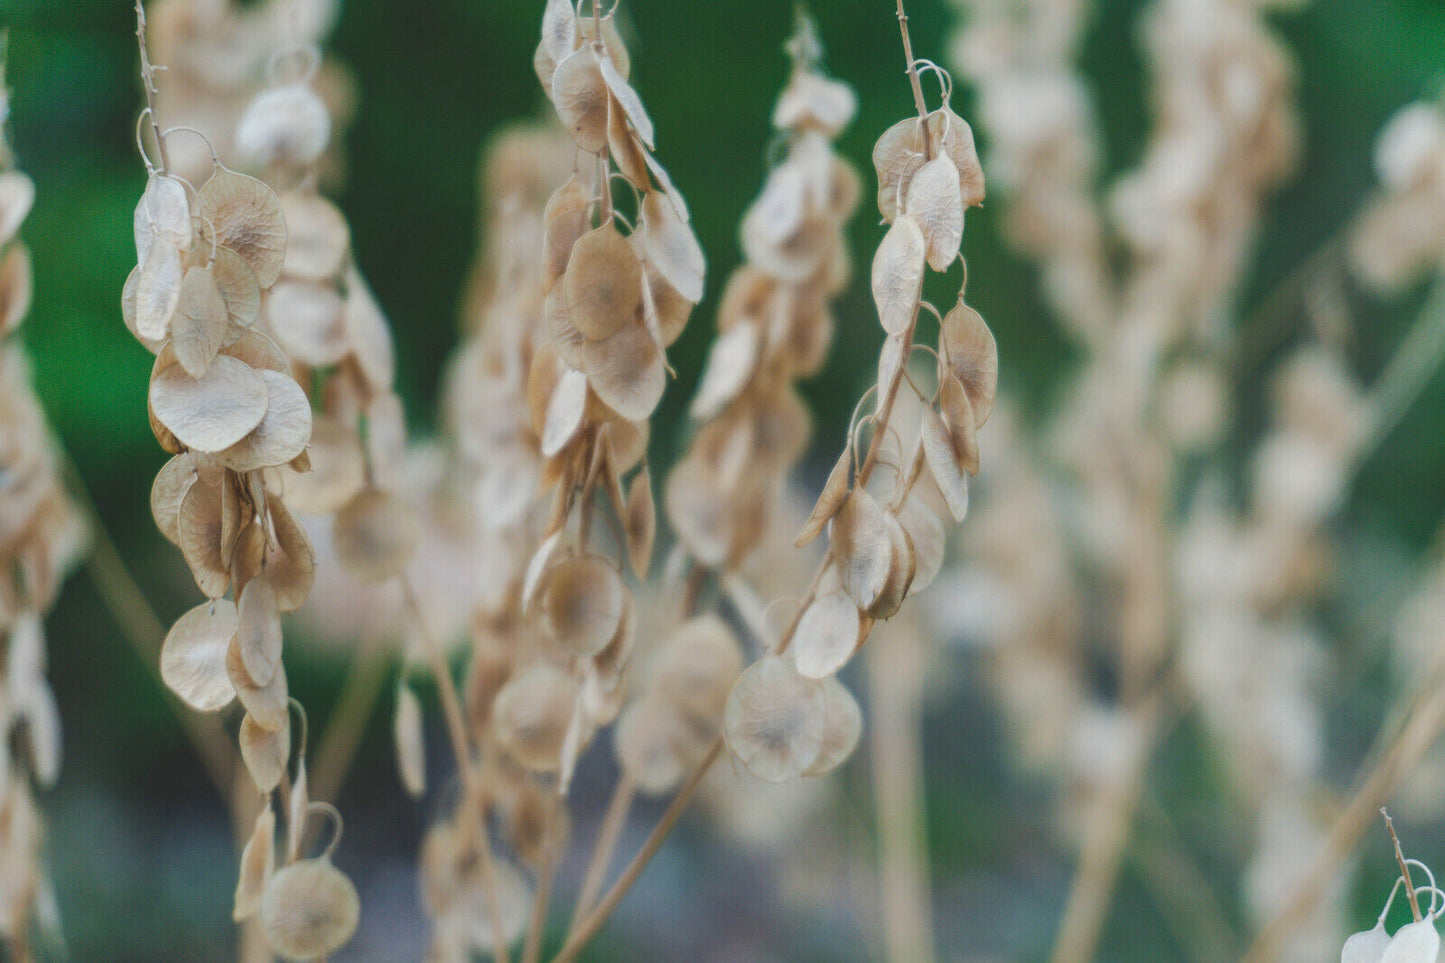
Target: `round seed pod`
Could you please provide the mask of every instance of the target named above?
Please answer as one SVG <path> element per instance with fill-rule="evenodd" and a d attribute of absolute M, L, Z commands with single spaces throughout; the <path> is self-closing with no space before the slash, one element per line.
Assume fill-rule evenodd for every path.
<path fill-rule="evenodd" d="M 333 538 L 340 564 L 353 576 L 366 582 L 380 582 L 403 572 L 415 553 L 419 539 L 417 519 L 412 508 L 395 495 L 375 489 L 367 489 L 354 496 L 336 515 L 333 530 Z"/>
<path fill-rule="evenodd" d="M 743 655 L 735 635 L 719 617 L 709 614 L 689 620 L 674 631 L 657 654 L 653 689 L 658 695 L 692 718 L 714 721 L 723 711 L 729 692 L 743 666 Z"/>
<path fill-rule="evenodd" d="M 568 728 L 578 696 L 579 684 L 570 675 L 550 663 L 539 662 L 512 677 L 498 694 L 493 705 L 492 716 L 498 739 L 520 764 L 534 771 L 545 772 L 558 770 Z"/>
<path fill-rule="evenodd" d="M 267 885 L 261 904 L 261 921 L 266 938 L 272 949 L 286 960 L 300 963 L 329 955 L 350 940 L 359 922 L 360 904 L 355 888 L 348 878 L 333 866 L 327 857 L 299 860 L 276 872 Z"/>
<path fill-rule="evenodd" d="M 276 87 L 263 92 L 250 102 L 236 129 L 236 143 L 244 155 L 260 166 L 285 165 L 308 166 L 320 157 L 330 140 L 330 116 L 325 104 L 316 93 L 304 84 L 297 83 Z"/>
<path fill-rule="evenodd" d="M 564 645 L 570 654 L 585 657 L 599 654 L 615 636 L 624 613 L 626 590 L 617 571 L 603 559 L 590 556 L 576 556 L 557 563 L 547 575 L 541 602 L 543 622 L 552 637 Z"/>
<path fill-rule="evenodd" d="M 833 676 L 822 681 L 826 704 L 826 722 L 822 744 L 817 758 L 804 772 L 804 776 L 816 776 L 824 774 L 839 766 L 849 758 L 860 740 L 862 728 L 862 713 L 855 699 L 846 687 Z"/>
<path fill-rule="evenodd" d="M 161 676 L 167 687 L 191 707 L 202 712 L 215 712 L 228 706 L 237 695 L 228 675 L 226 665 L 227 650 L 239 624 L 235 605 L 225 598 L 201 603 L 181 617 L 170 630 L 163 644 L 160 659 Z"/>
<path fill-rule="evenodd" d="M 272 189 L 259 179 L 222 168 L 209 178 L 198 193 L 198 201 L 206 231 L 215 230 L 215 243 L 240 255 L 254 271 L 260 285 L 269 286 L 277 279 L 286 256 L 287 230 L 279 199 Z"/>
<path fill-rule="evenodd" d="M 859 646 L 861 630 L 860 614 L 857 606 L 847 593 L 839 589 L 832 592 L 818 595 L 803 613 L 797 625 L 790 650 L 799 673 L 807 678 L 822 679 L 831 676 L 845 665 Z"/>
<path fill-rule="evenodd" d="M 826 735 L 827 696 L 820 682 L 800 676 L 789 659 L 767 654 L 743 673 L 730 693 L 725 712 L 724 731 L 729 747 L 755 776 L 768 782 L 783 782 L 801 775 L 818 759 Z"/>
<path fill-rule="evenodd" d="M 631 704 L 620 717 L 614 734 L 614 747 L 619 763 L 644 794 L 658 796 L 673 791 L 682 781 L 688 772 L 688 761 L 682 750 L 688 741 L 685 726 L 681 725 L 675 707 L 654 695 L 648 695 Z"/>

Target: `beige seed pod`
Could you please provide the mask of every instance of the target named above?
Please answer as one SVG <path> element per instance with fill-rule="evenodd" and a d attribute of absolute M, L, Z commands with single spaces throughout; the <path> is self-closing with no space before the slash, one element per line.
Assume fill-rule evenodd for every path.
<path fill-rule="evenodd" d="M 589 675 L 589 682 L 596 682 L 596 688 L 608 692 L 620 691 L 619 687 L 630 664 L 630 658 L 636 642 L 637 607 L 629 592 L 624 592 L 623 613 L 616 632 L 605 648 L 591 660 L 592 671 Z"/>
<path fill-rule="evenodd" d="M 753 377 L 761 357 L 760 335 L 757 326 L 750 324 L 738 324 L 720 335 L 714 342 L 690 410 L 691 417 L 698 420 L 707 420 L 719 414 L 725 406 L 736 398 Z"/>
<path fill-rule="evenodd" d="M 583 335 L 592 340 L 606 339 L 633 322 L 642 312 L 642 267 L 631 246 L 609 220 L 600 227 L 583 235 L 574 246 L 564 279 L 569 317 Z"/>
<path fill-rule="evenodd" d="M 279 665 L 270 680 L 264 685 L 257 684 L 250 676 L 245 667 L 238 639 L 233 635 L 228 644 L 225 655 L 225 667 L 227 675 L 241 703 L 257 725 L 269 731 L 278 731 L 289 725 L 289 690 L 284 666 Z"/>
<path fill-rule="evenodd" d="M 912 179 L 926 161 L 923 141 L 924 123 L 917 117 L 898 122 L 880 137 L 873 150 L 873 159 L 878 178 L 878 204 L 885 221 L 892 221 L 902 205 Z M 946 153 L 959 173 L 961 199 L 965 208 L 981 204 L 984 197 L 983 170 L 978 160 L 971 127 L 948 107 L 930 113 L 927 122 L 930 158 Z"/>
<path fill-rule="evenodd" d="M 582 348 L 583 366 L 593 391 L 601 401 L 623 418 L 636 422 L 646 421 L 659 403 L 666 387 L 667 373 L 666 360 L 662 349 L 643 325 L 630 324 L 603 341 L 587 341 Z"/>
<path fill-rule="evenodd" d="M 915 494 L 910 494 L 897 514 L 897 519 L 907 533 L 915 562 L 915 571 L 908 592 L 910 597 L 927 588 L 941 570 L 945 555 L 947 534 L 940 517 Z"/>
<path fill-rule="evenodd" d="M 290 191 L 278 198 L 287 231 L 283 270 L 288 277 L 320 283 L 340 277 L 350 253 L 350 230 L 344 216 L 331 201 L 311 191 Z"/>
<path fill-rule="evenodd" d="M 290 723 L 277 730 L 269 730 L 259 724 L 248 712 L 243 718 L 239 733 L 239 741 L 243 760 L 258 790 L 267 794 L 281 782 L 290 753 Z M 252 584 L 262 581 L 256 578 Z"/>
<path fill-rule="evenodd" d="M 138 291 L 142 268 L 138 265 L 129 274 L 123 288 L 122 297 L 122 316 L 127 327 L 134 337 L 153 354 L 158 354 L 166 345 L 166 339 L 154 339 L 143 337 L 138 331 Z"/>
<path fill-rule="evenodd" d="M 221 451 L 236 443 L 259 424 L 266 411 L 268 395 L 265 381 L 246 364 L 228 356 L 217 356 L 200 378 L 191 377 L 178 363 L 163 367 L 152 376 L 148 398 L 157 419 L 185 446 L 203 452 L 212 453 Z"/>
<path fill-rule="evenodd" d="M 859 609 L 850 596 L 841 589 L 818 595 L 802 614 L 789 649 L 799 674 L 810 679 L 822 679 L 833 675 L 848 662 L 862 641 Z"/>
<path fill-rule="evenodd" d="M 11 246 L 0 263 L 0 334 L 8 333 L 16 329 L 29 311 L 33 294 L 33 278 L 29 254 L 23 245 L 18 243 Z"/>
<path fill-rule="evenodd" d="M 649 469 L 645 466 L 633 479 L 630 484 L 623 521 L 630 562 L 634 573 L 639 579 L 645 581 L 651 564 L 656 533 L 656 510 Z"/>
<path fill-rule="evenodd" d="M 936 272 L 946 271 L 958 255 L 962 237 L 964 213 L 958 170 L 948 155 L 940 155 L 922 166 L 914 176 L 908 188 L 905 206 L 906 213 L 917 223 L 926 241 L 926 255 L 929 266 Z"/>
<path fill-rule="evenodd" d="M 634 782 L 638 790 L 647 795 L 659 796 L 674 791 L 687 775 L 689 763 L 684 747 L 690 742 L 686 726 L 679 720 L 675 706 L 650 693 L 629 705 L 618 719 L 614 737 L 614 749 L 621 768 Z"/>
<path fill-rule="evenodd" d="M 260 910 L 263 929 L 268 943 L 275 952 L 286 960 L 302 963 L 330 955 L 350 940 L 359 922 L 360 902 L 353 883 L 324 857 L 298 860 L 275 873 L 266 887 Z"/>
<path fill-rule="evenodd" d="M 769 782 L 781 782 L 798 777 L 818 759 L 826 731 L 826 694 L 820 682 L 800 676 L 789 658 L 766 655 L 742 673 L 729 696 L 725 711 L 724 730 L 728 745 L 754 776 Z"/>
<path fill-rule="evenodd" d="M 233 603 L 225 599 L 216 599 L 197 606 L 186 613 L 171 627 L 162 646 L 160 661 L 161 676 L 169 689 L 190 707 L 202 712 L 216 712 L 228 706 L 236 694 L 226 669 L 226 653 L 237 627 L 237 611 Z"/>
<path fill-rule="evenodd" d="M 190 249 L 192 237 L 191 215 L 185 187 L 176 177 L 152 173 L 148 179 L 147 186 L 135 210 L 133 228 L 138 263 L 144 264 L 156 242 L 183 251 Z M 33 199 L 34 189 L 28 178 L 17 172 L 10 172 L 5 175 L 7 201 L 2 207 L 6 220 L 2 226 L 9 226 L 9 230 L 0 231 L 7 240 L 18 228 Z M 20 183 L 12 178 L 23 177 L 28 188 L 28 196 L 19 198 L 12 197 Z M 19 219 L 9 222 L 18 213 Z M 23 205 L 17 204 L 17 200 L 24 200 Z"/>
<path fill-rule="evenodd" d="M 260 909 L 264 892 L 274 870 L 275 854 L 275 816 L 270 804 L 263 807 L 256 820 L 254 827 L 241 856 L 241 866 L 233 903 L 233 920 L 238 923 L 252 916 Z"/>
<path fill-rule="evenodd" d="M 365 485 L 365 463 L 361 442 L 354 429 L 341 418 L 325 414 L 314 414 L 308 451 L 313 469 L 304 473 L 288 470 L 283 473 L 287 501 L 298 511 L 305 514 L 332 515 Z"/>
<path fill-rule="evenodd" d="M 646 149 L 632 127 L 628 124 L 626 114 L 616 100 L 612 98 L 609 102 L 607 138 L 609 151 L 618 169 L 630 183 L 645 185 L 650 183 L 646 161 Z"/>
<path fill-rule="evenodd" d="M 832 522 L 833 556 L 837 564 L 842 587 L 861 609 L 865 610 L 876 602 L 887 584 L 893 557 L 889 530 L 885 514 L 868 492 L 861 489 L 854 489 Z"/>
<path fill-rule="evenodd" d="M 802 128 L 819 130 L 832 140 L 855 116 L 858 99 L 850 86 L 804 69 L 795 69 L 788 84 L 775 107 L 772 118 L 773 127 L 780 129 Z"/>
<path fill-rule="evenodd" d="M 888 335 L 902 335 L 912 323 L 918 307 L 925 261 L 925 243 L 923 235 L 914 219 L 905 214 L 896 218 L 880 245 L 873 260 L 871 282 L 873 296 L 882 326 Z"/>
<path fill-rule="evenodd" d="M 236 130 L 236 144 L 242 154 L 259 166 L 269 167 L 278 165 L 308 167 L 325 151 L 331 135 L 331 119 L 326 105 L 310 87 L 300 82 L 268 89 L 254 98 L 243 113 Z"/>
<path fill-rule="evenodd" d="M 948 427 L 954 455 L 960 466 L 971 474 L 976 474 L 979 468 L 980 455 L 977 434 L 977 419 L 973 411 L 967 391 L 959 381 L 950 374 L 943 379 L 939 400 L 944 420 Z"/>
<path fill-rule="evenodd" d="M 690 619 L 675 629 L 659 649 L 654 661 L 653 692 L 686 716 L 705 724 L 703 728 L 714 728 L 723 712 L 730 691 L 743 667 L 742 649 L 733 631 L 717 615 L 709 614 Z"/>
<path fill-rule="evenodd" d="M 591 195 L 579 177 L 574 174 L 549 200 L 543 212 L 544 234 L 544 287 L 549 290 L 566 272 L 574 245 L 590 228 L 587 215 Z"/>
<path fill-rule="evenodd" d="M 343 320 L 352 355 L 372 391 L 379 395 L 391 393 L 395 380 L 395 351 L 389 326 L 378 302 L 358 270 L 353 266 L 348 271 L 346 277 L 347 295 Z"/>
<path fill-rule="evenodd" d="M 549 573 L 552 559 L 561 544 L 562 532 L 558 531 L 551 534 L 542 541 L 530 559 L 524 575 L 521 596 L 521 603 L 524 611 L 529 611 L 543 582 L 543 576 Z"/>
<path fill-rule="evenodd" d="M 962 522 L 967 513 L 969 500 L 967 476 L 955 456 L 950 434 L 940 415 L 930 406 L 923 410 L 920 430 L 926 462 L 937 486 L 955 522 Z"/>
<path fill-rule="evenodd" d="M 259 424 L 240 441 L 220 454 L 223 463 L 233 471 L 242 473 L 284 465 L 305 451 L 312 434 L 312 414 L 310 400 L 298 384 L 289 375 L 263 369 L 256 372 L 266 384 L 268 397 L 267 410 Z"/>
<path fill-rule="evenodd" d="M 261 288 L 254 271 L 246 260 L 236 253 L 224 247 L 216 247 L 212 264 L 216 283 L 226 308 L 228 325 L 225 343 L 233 343 L 242 336 L 242 330 L 253 325 L 259 315 L 261 300 Z"/>
<path fill-rule="evenodd" d="M 157 474 L 151 490 L 150 502 L 154 520 L 161 533 L 178 548 L 180 547 L 179 516 L 181 504 L 190 487 L 195 483 L 197 476 L 188 454 L 179 454 L 172 457 Z"/>
<path fill-rule="evenodd" d="M 393 737 L 399 774 L 404 788 L 413 798 L 418 798 L 425 792 L 426 784 L 425 749 L 423 722 L 420 704 L 414 692 L 404 682 L 398 688 L 393 729 Z"/>
<path fill-rule="evenodd" d="M 190 486 L 181 501 L 177 522 L 180 547 L 200 590 L 212 599 L 218 599 L 225 594 L 230 582 L 229 565 L 222 549 L 224 525 L 221 494 L 202 482 Z"/>
<path fill-rule="evenodd" d="M 584 424 L 587 405 L 588 384 L 585 372 L 567 367 L 558 378 L 547 402 L 541 435 L 540 449 L 543 456 L 550 457 L 562 451 L 573 439 Z"/>
<path fill-rule="evenodd" d="M 235 342 L 224 347 L 220 353 L 243 362 L 250 367 L 259 371 L 263 369 L 289 375 L 291 371 L 290 364 L 283 352 L 269 337 L 253 329 L 248 329 L 241 332 Z"/>
<path fill-rule="evenodd" d="M 349 352 L 351 347 L 346 325 L 344 300 L 333 286 L 301 281 L 281 280 L 272 288 L 266 302 L 266 311 L 271 330 L 280 346 L 293 358 L 312 367 L 323 367 L 336 364 Z"/>
<path fill-rule="evenodd" d="M 172 345 L 179 365 L 194 378 L 201 378 L 222 346 L 229 320 L 227 308 L 216 281 L 212 266 L 195 265 L 186 271 L 181 284 L 177 307 L 171 318 Z"/>
<path fill-rule="evenodd" d="M 238 616 L 237 641 L 241 659 L 251 680 L 261 687 L 269 683 L 280 667 L 282 652 L 282 627 L 275 593 L 266 578 L 262 576 L 248 581 L 237 602 Z"/>
<path fill-rule="evenodd" d="M 523 767 L 536 772 L 553 772 L 559 768 L 565 739 L 581 687 L 573 677 L 550 663 L 538 662 L 517 674 L 504 685 L 493 703 L 492 717 L 498 741 Z"/>
<path fill-rule="evenodd" d="M 173 245 L 166 242 L 153 244 L 149 249 L 146 258 L 140 262 L 136 288 L 135 330 L 142 341 L 162 341 L 169 336 L 171 321 L 179 303 L 183 269 L 182 253 Z"/>
<path fill-rule="evenodd" d="M 685 297 L 664 278 L 657 266 L 650 261 L 644 265 L 647 285 L 644 292 L 644 310 L 650 312 L 649 325 L 655 325 L 664 346 L 671 346 L 682 333 L 695 305 Z"/>
<path fill-rule="evenodd" d="M 826 724 L 821 748 L 817 758 L 804 772 L 804 776 L 816 776 L 825 774 L 845 762 L 852 754 L 861 738 L 862 726 L 862 713 L 855 699 L 845 686 L 835 678 L 830 677 L 821 681 L 824 692 L 826 707 Z"/>
<path fill-rule="evenodd" d="M 375 488 L 358 492 L 336 515 L 333 527 L 333 539 L 339 562 L 348 573 L 364 582 L 380 582 L 401 574 L 413 558 L 419 541 L 419 524 L 414 510 L 396 495 Z"/>
<path fill-rule="evenodd" d="M 270 287 L 277 279 L 286 256 L 287 230 L 279 199 L 269 186 L 253 177 L 221 168 L 207 180 L 198 193 L 198 206 L 207 232 L 214 228 L 214 241 L 241 256 L 252 269 L 261 287 Z"/>
<path fill-rule="evenodd" d="M 309 594 L 315 578 L 315 558 L 314 551 L 304 530 L 296 521 L 281 499 L 269 491 L 266 495 L 267 510 L 274 530 L 274 539 L 267 544 L 265 567 L 268 579 L 276 593 L 278 606 L 283 613 L 294 611 L 302 605 Z"/>
<path fill-rule="evenodd" d="M 560 120 L 581 149 L 594 154 L 604 151 L 607 145 L 607 115 L 609 94 L 598 57 L 589 46 L 583 46 L 559 62 L 552 79 L 551 96 Z"/>
<path fill-rule="evenodd" d="M 540 601 L 543 625 L 552 637 L 562 644 L 571 655 L 586 657 L 600 653 L 615 636 L 623 615 L 626 589 L 617 570 L 605 560 L 596 556 L 575 556 L 555 564 L 547 574 Z"/>
<path fill-rule="evenodd" d="M 600 21 L 600 34 L 597 28 L 599 23 L 591 16 L 582 17 L 577 22 L 579 40 L 591 44 L 600 40 L 604 51 L 613 64 L 618 74 L 625 80 L 630 74 L 630 56 L 621 35 L 614 12 L 602 17 Z"/>
<path fill-rule="evenodd" d="M 600 60 L 600 71 L 603 79 L 612 96 L 614 103 L 620 106 L 628 121 L 642 142 L 650 149 L 655 148 L 655 134 L 653 124 L 640 98 L 619 71 L 610 56 L 603 56 Z"/>
<path fill-rule="evenodd" d="M 888 574 L 882 589 L 872 604 L 865 607 L 862 614 L 872 619 L 890 619 L 899 609 L 907 595 L 913 579 L 916 566 L 913 547 L 906 529 L 901 525 L 896 516 L 890 512 L 883 515 L 889 541 L 889 559 Z"/>
<path fill-rule="evenodd" d="M 643 234 L 649 259 L 671 286 L 688 301 L 696 303 L 702 300 L 706 267 L 705 255 L 691 227 L 679 217 L 671 204 L 660 194 L 651 191 L 645 198 L 642 206 Z"/>
<path fill-rule="evenodd" d="M 540 47 L 554 65 L 576 49 L 578 42 L 577 19 L 573 8 L 569 0 L 548 0 L 543 13 Z M 550 83 L 550 75 L 546 81 Z"/>
<path fill-rule="evenodd" d="M 843 450 L 830 473 L 809 517 L 795 540 L 794 547 L 801 548 L 811 543 L 841 509 L 849 493 L 849 481 L 853 460 L 851 441 Z"/>
<path fill-rule="evenodd" d="M 949 370 L 965 389 L 975 417 L 976 427 L 982 428 L 991 413 L 996 392 L 998 375 L 998 358 L 996 341 L 981 315 L 960 300 L 944 318 L 940 333 L 940 352 L 946 357 Z"/>

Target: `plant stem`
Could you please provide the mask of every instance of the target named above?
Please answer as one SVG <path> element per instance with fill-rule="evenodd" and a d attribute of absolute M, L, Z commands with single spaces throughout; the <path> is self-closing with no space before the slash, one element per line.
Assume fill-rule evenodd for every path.
<path fill-rule="evenodd" d="M 562 804 L 561 798 L 554 798 L 552 805 L 545 815 L 542 846 L 542 866 L 538 887 L 533 902 L 526 935 L 521 963 L 538 963 L 558 861 L 560 856 L 557 845 L 558 837 L 559 809 Z"/>
<path fill-rule="evenodd" d="M 1384 820 L 1400 868 L 1414 922 L 1420 922 L 1422 918 L 1417 898 L 1407 863 L 1403 854 L 1402 848 L 1391 818 L 1386 808 L 1382 806 L 1379 811 Z"/>
<path fill-rule="evenodd" d="M 1445 281 L 1438 281 L 1433 287 L 1413 326 L 1393 353 L 1387 366 L 1370 393 L 1374 424 L 1369 437 L 1356 457 L 1358 461 L 1364 461 L 1394 429 L 1422 392 L 1445 357 Z"/>
<path fill-rule="evenodd" d="M 925 160 L 931 159 L 931 149 L 927 135 L 926 122 L 928 111 L 922 91 L 920 78 L 916 67 L 908 25 L 909 19 L 905 11 L 903 0 L 897 0 L 897 14 L 905 57 L 907 64 L 907 70 L 916 109 L 920 118 L 925 124 L 924 134 L 922 138 Z"/>
<path fill-rule="evenodd" d="M 573 917 L 569 927 L 568 936 L 574 934 L 594 903 L 601 889 L 622 831 L 636 795 L 636 783 L 629 771 L 624 769 L 615 788 L 602 822 L 575 904 Z"/>
<path fill-rule="evenodd" d="M 363 644 L 350 663 L 339 696 L 318 742 L 314 758 L 318 761 L 310 779 L 316 799 L 335 800 L 359 748 L 368 723 L 389 677 L 392 657 L 378 635 L 372 634 Z"/>
<path fill-rule="evenodd" d="M 705 757 L 673 800 L 641 849 L 597 906 L 567 940 L 551 963 L 572 963 L 605 922 L 669 835 L 707 773 L 720 756 L 724 747 L 724 739 L 720 734 L 714 741 Z"/>
<path fill-rule="evenodd" d="M 137 30 L 142 81 L 148 109 L 148 115 L 154 138 L 157 144 L 161 172 L 166 174 L 170 169 L 168 154 L 159 124 L 156 100 L 158 93 L 154 79 L 155 69 L 149 59 L 146 35 L 146 19 L 142 0 L 136 0 Z"/>

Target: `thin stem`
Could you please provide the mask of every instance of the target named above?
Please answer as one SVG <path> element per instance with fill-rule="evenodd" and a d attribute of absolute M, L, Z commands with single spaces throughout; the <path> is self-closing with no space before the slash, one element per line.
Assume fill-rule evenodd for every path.
<path fill-rule="evenodd" d="M 599 830 L 598 836 L 577 897 L 568 933 L 569 938 L 576 932 L 580 924 L 592 907 L 601 890 L 627 818 L 636 796 L 636 783 L 629 771 L 624 769 L 615 788 Z"/>
<path fill-rule="evenodd" d="M 149 58 L 146 34 L 146 19 L 142 0 L 136 0 L 137 30 L 142 81 L 148 108 L 148 115 L 154 138 L 156 142 L 161 172 L 166 174 L 170 169 L 169 158 L 159 122 L 156 99 L 158 94 L 154 78 L 155 69 Z"/>
<path fill-rule="evenodd" d="M 546 821 L 543 830 L 542 855 L 542 869 L 529 920 L 521 963 L 538 963 L 559 857 L 557 850 L 558 836 L 558 808 L 561 804 L 560 799 L 554 799 L 544 817 Z"/>
<path fill-rule="evenodd" d="M 1422 917 L 1414 887 L 1406 860 L 1403 854 L 1401 844 L 1391 819 L 1386 808 L 1382 806 L 1379 811 L 1384 820 L 1386 828 L 1392 842 L 1394 851 L 1400 868 L 1414 922 L 1422 921 Z"/>
<path fill-rule="evenodd" d="M 905 11 L 903 0 L 897 0 L 897 15 L 907 67 L 907 71 L 917 112 L 921 120 L 925 125 L 922 138 L 925 160 L 931 160 L 931 151 L 926 124 L 928 112 L 915 62 L 908 25 L 908 17 Z"/>
<path fill-rule="evenodd" d="M 551 963 L 572 963 L 605 922 L 669 835 L 707 773 L 720 756 L 724 747 L 723 735 L 719 735 L 714 741 L 707 754 L 687 782 L 675 797 L 661 819 L 640 850 L 601 901 L 596 909 L 591 912 L 574 934 L 570 936 Z"/>
<path fill-rule="evenodd" d="M 1390 434 L 1424 389 L 1445 358 L 1445 280 L 1435 283 L 1417 320 L 1403 341 L 1395 350 L 1388 365 L 1371 392 L 1372 430 L 1364 448 L 1357 455 L 1357 461 L 1363 461 Z"/>

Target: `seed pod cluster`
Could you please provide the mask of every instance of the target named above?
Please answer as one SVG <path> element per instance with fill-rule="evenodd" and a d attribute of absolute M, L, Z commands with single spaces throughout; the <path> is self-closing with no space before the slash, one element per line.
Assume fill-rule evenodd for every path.
<path fill-rule="evenodd" d="M 0 579 L 0 881 L 0 944 L 26 945 L 38 901 L 51 886 L 42 859 L 43 823 L 32 792 L 55 784 L 61 761 L 60 716 L 46 674 L 46 646 L 42 617 L 54 603 L 62 578 L 81 550 L 82 524 L 59 475 L 53 440 L 32 386 L 27 361 L 16 333 L 30 305 L 32 277 L 28 251 L 17 235 L 36 193 L 31 179 L 14 167 L 9 146 L 0 129 L 0 560 L 4 574 Z M 0 120 L 7 114 L 8 98 L 0 62 Z"/>
<path fill-rule="evenodd" d="M 873 297 L 886 338 L 881 351 L 873 412 L 850 428 L 849 439 L 796 543 L 802 547 L 827 530 L 831 541 L 822 572 L 791 625 L 769 653 L 742 674 L 728 699 L 724 729 L 730 748 L 755 775 L 774 782 L 823 772 L 845 759 L 857 740 L 862 719 L 854 699 L 834 678 L 864 642 L 876 620 L 893 617 L 908 596 L 932 582 L 942 564 L 945 535 L 942 521 L 914 486 L 925 474 L 933 480 L 949 515 L 961 522 L 967 510 L 968 478 L 979 466 L 978 430 L 991 412 L 997 381 L 996 344 L 983 319 L 960 299 L 941 321 L 932 396 L 926 396 L 905 372 L 912 351 L 926 268 L 944 272 L 958 259 L 965 209 L 983 201 L 983 178 L 968 125 L 946 103 L 935 111 L 897 123 L 881 136 L 874 150 L 879 209 L 889 228 L 875 255 L 870 276 Z M 891 435 L 900 390 L 917 392 L 922 419 L 909 455 L 894 450 L 888 458 L 901 458 L 886 498 L 867 484 Z M 855 450 L 860 430 L 872 427 L 866 453 Z"/>
<path fill-rule="evenodd" d="M 791 75 L 774 111 L 774 123 L 788 148 L 742 221 L 742 246 L 748 262 L 729 277 L 718 315 L 718 334 L 692 404 L 693 417 L 706 421 L 669 478 L 666 491 L 667 515 L 693 558 L 706 567 L 734 569 L 756 547 L 770 526 L 785 479 L 806 447 L 811 425 L 793 383 L 819 371 L 831 346 L 834 326 L 829 303 L 845 286 L 850 269 L 844 229 L 859 200 L 859 179 L 853 168 L 835 154 L 831 144 L 855 114 L 856 100 L 850 87 L 825 75 L 812 21 L 800 15 L 798 30 L 788 47 L 793 59 Z"/>
<path fill-rule="evenodd" d="M 1395 113 L 1377 138 L 1374 161 L 1379 186 L 1351 232 L 1349 254 L 1355 273 L 1369 285 L 1384 292 L 1395 292 L 1439 267 L 1445 255 L 1445 177 L 1445 111 L 1440 103 L 1414 102 Z"/>

